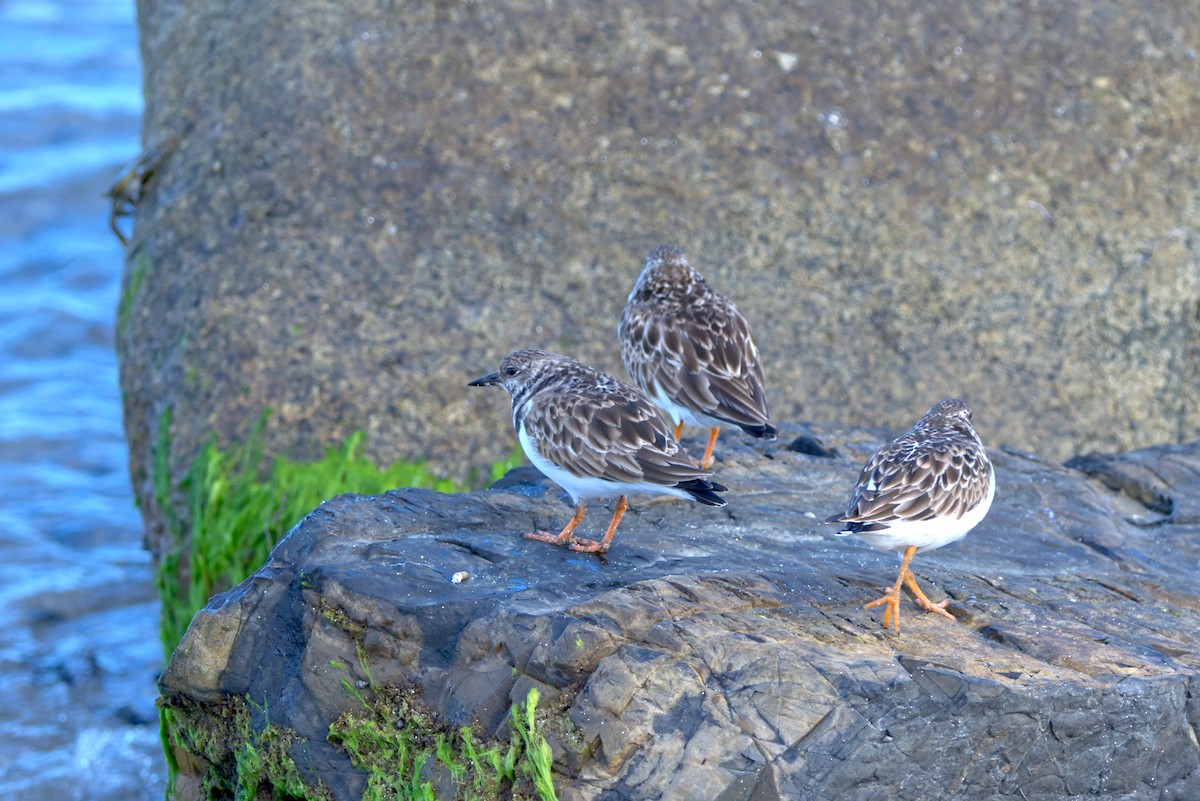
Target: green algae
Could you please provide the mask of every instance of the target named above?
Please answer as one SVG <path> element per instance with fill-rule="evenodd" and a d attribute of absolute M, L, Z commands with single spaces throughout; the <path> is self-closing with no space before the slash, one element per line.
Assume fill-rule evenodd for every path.
<path fill-rule="evenodd" d="M 372 688 L 370 703 L 357 692 L 353 693 L 363 706 L 344 713 L 329 726 L 328 741 L 341 750 L 366 777 L 362 801 L 558 801 L 552 777 L 552 751 L 544 735 L 547 720 L 536 689 L 530 690 L 524 703 L 511 707 L 509 741 L 483 739 L 471 726 L 454 729 L 441 723 L 433 712 L 423 706 L 415 690 L 392 687 Z M 159 701 L 170 733 L 169 748 L 191 762 L 199 795 L 207 801 L 270 799 L 277 801 L 330 801 L 332 794 L 324 785 L 306 781 L 291 754 L 294 747 L 305 741 L 292 730 L 270 723 L 268 710 L 246 698 L 233 697 L 206 704 L 178 697 Z M 166 797 L 175 795 L 172 784 Z"/>
<path fill-rule="evenodd" d="M 524 705 L 513 705 L 509 719 L 511 735 L 508 743 L 482 740 L 471 727 L 450 728 L 439 724 L 435 715 L 421 706 L 416 691 L 385 687 L 376 693 L 372 703 L 345 713 L 330 725 L 328 740 L 346 752 L 354 765 L 368 775 L 363 801 L 450 801 L 500 801 L 507 798 L 522 801 L 557 801 L 552 775 L 553 753 L 543 734 L 544 717 L 538 710 L 539 692 L 531 688 Z"/>
<path fill-rule="evenodd" d="M 211 801 L 269 798 L 278 801 L 328 801 L 333 797 L 323 785 L 306 783 L 291 755 L 292 747 L 305 741 L 290 729 L 270 723 L 267 708 L 253 704 L 252 700 L 233 697 L 216 704 L 200 705 L 182 698 L 160 701 L 162 717 L 166 722 L 168 753 L 182 752 L 181 756 L 198 762 L 202 769 L 199 783 L 202 797 Z M 264 720 L 261 728 L 256 728 L 252 721 L 252 711 Z M 174 781 L 167 787 L 167 798 L 174 796 Z"/>
<path fill-rule="evenodd" d="M 341 447 L 327 449 L 323 459 L 302 463 L 277 456 L 264 466 L 262 435 L 271 411 L 263 413 L 248 439 L 222 450 L 212 440 L 201 450 L 182 479 L 174 482 L 170 468 L 171 407 L 161 413 L 151 459 L 154 498 L 172 546 L 161 555 L 154 575 L 161 599 L 160 638 L 168 660 L 193 617 L 215 593 L 231 588 L 254 573 L 265 562 L 272 548 L 295 524 L 326 499 L 345 493 L 379 494 L 393 488 L 418 487 L 447 493 L 465 488 L 436 475 L 422 462 L 398 461 L 382 469 L 360 455 L 366 435 L 360 431 L 350 435 Z M 271 775 L 275 797 L 318 798 L 299 791 L 299 777 L 279 766 L 290 742 L 286 733 L 269 728 L 252 737 L 242 732 L 236 775 L 250 783 L 257 774 Z M 177 747 L 202 758 L 216 740 L 230 740 L 195 727 L 172 706 L 160 708 L 160 732 L 169 769 L 168 798 L 178 771 Z M 215 797 L 225 797 L 227 790 L 237 797 L 255 797 L 245 782 L 236 793 L 219 774 L 205 775 Z M 522 461 L 516 448 L 509 457 L 490 466 L 487 476 L 494 481 Z M 136 269 L 131 291 L 136 294 Z M 324 607 L 327 616 L 336 614 Z"/>
<path fill-rule="evenodd" d="M 175 650 L 194 614 L 202 608 L 213 594 L 230 588 L 253 574 L 266 560 L 272 548 L 287 531 L 324 500 L 345 493 L 375 495 L 394 488 L 414 487 L 452 493 L 465 489 L 452 481 L 435 475 L 424 462 L 398 461 L 381 469 L 360 454 L 366 436 L 360 430 L 350 435 L 341 447 L 327 449 L 324 458 L 310 462 L 298 462 L 275 456 L 264 469 L 262 433 L 271 412 L 266 411 L 246 441 L 222 450 L 211 440 L 194 459 L 190 469 L 176 485 L 171 476 L 169 459 L 171 411 L 169 407 L 161 414 L 152 457 L 155 499 L 169 534 L 167 541 L 175 545 L 160 557 L 156 578 L 162 601 L 160 635 L 167 658 Z M 488 475 L 492 481 L 520 462 L 519 451 L 489 467 Z M 176 498 L 187 513 L 177 513 Z"/>
<path fill-rule="evenodd" d="M 133 306 L 149 268 L 149 261 L 144 253 L 138 253 L 133 260 L 133 267 L 119 299 L 116 318 L 116 332 L 118 341 L 122 341 Z"/>

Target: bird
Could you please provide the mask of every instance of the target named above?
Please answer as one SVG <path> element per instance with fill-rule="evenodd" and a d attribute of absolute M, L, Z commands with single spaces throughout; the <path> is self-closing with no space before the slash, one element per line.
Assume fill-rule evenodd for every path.
<path fill-rule="evenodd" d="M 900 629 L 900 587 L 907 584 L 920 608 L 952 620 L 956 619 L 945 609 L 949 599 L 934 603 L 921 591 L 909 566 L 915 554 L 957 541 L 978 525 L 988 513 L 996 493 L 995 473 L 981 440 L 971 422 L 971 410 L 963 400 L 948 397 L 931 407 L 909 431 L 878 450 L 863 467 L 845 513 L 829 517 L 826 521 L 845 524 L 839 535 L 857 534 L 874 547 L 902 552 L 899 577 L 883 596 L 863 606 L 864 610 L 886 605 L 882 623 L 885 630 L 894 619 L 896 634 Z"/>
<path fill-rule="evenodd" d="M 525 534 L 526 538 L 569 547 L 575 551 L 602 554 L 608 551 L 620 520 L 628 508 L 627 495 L 634 493 L 662 494 L 690 499 L 708 506 L 721 507 L 727 503 L 719 494 L 728 488 L 712 480 L 712 472 L 698 467 L 672 434 L 672 424 L 661 409 L 635 387 L 569 357 L 537 349 L 515 350 L 503 358 L 498 370 L 469 382 L 469 386 L 501 386 L 511 394 L 513 425 L 524 453 L 533 465 L 570 495 L 576 507 L 574 515 L 557 536 L 541 531 Z M 577 538 L 574 533 L 586 513 L 585 502 L 592 499 L 618 497 L 612 520 L 600 541 Z"/>
<path fill-rule="evenodd" d="M 773 440 L 778 432 L 770 419 L 759 352 L 747 321 L 732 302 L 712 288 L 677 247 L 666 245 L 651 249 L 641 273 L 626 302 L 618 328 L 622 361 L 634 383 L 673 419 L 677 439 L 681 436 L 684 423 L 711 429 L 700 467 L 710 469 L 714 462 L 713 453 L 721 426 L 734 425 L 753 436 Z"/>

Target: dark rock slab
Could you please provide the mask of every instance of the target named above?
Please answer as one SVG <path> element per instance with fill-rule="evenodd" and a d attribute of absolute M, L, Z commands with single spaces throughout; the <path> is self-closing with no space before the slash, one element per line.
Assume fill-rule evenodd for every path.
<path fill-rule="evenodd" d="M 900 637 L 880 629 L 878 612 L 859 609 L 893 579 L 897 560 L 819 522 L 842 505 L 863 459 L 881 442 L 878 432 L 818 426 L 813 432 L 841 458 L 816 458 L 788 449 L 801 432 L 790 426 L 773 446 L 749 445 L 730 435 L 719 447 L 720 479 L 732 488 L 725 509 L 636 498 L 605 560 L 523 540 L 520 532 L 565 523 L 571 507 L 556 487 L 527 469 L 494 489 L 457 497 L 400 489 L 379 497 L 344 496 L 326 502 L 295 528 L 256 576 L 214 600 L 196 617 L 161 681 L 166 704 L 219 707 L 229 697 L 248 697 L 307 740 L 292 750 L 298 765 L 342 798 L 358 798 L 363 779 L 325 738 L 330 721 L 353 704 L 331 662 L 354 666 L 362 649 L 376 683 L 412 687 L 449 725 L 472 723 L 503 736 L 508 708 L 535 686 L 562 717 L 551 730 L 560 799 L 568 799 L 1028 798 L 1200 798 L 1200 524 L 1164 516 L 1080 473 L 1016 451 L 992 452 L 1000 486 L 990 516 L 962 542 L 917 557 L 914 569 L 934 598 L 948 594 L 957 625 L 923 613 L 905 599 Z M 1131 454 L 1150 471 L 1171 463 L 1172 498 L 1200 494 L 1200 443 Z M 583 523 L 589 531 L 606 523 L 607 510 L 598 505 Z"/>
<path fill-rule="evenodd" d="M 1174 523 L 1200 524 L 1200 496 L 1189 490 L 1200 483 L 1200 476 L 1191 445 L 1177 446 L 1164 446 L 1122 454 L 1088 453 L 1069 460 L 1067 466 L 1081 471 L 1101 481 L 1111 489 L 1121 492 L 1138 501 L 1151 511 L 1166 516 Z"/>
<path fill-rule="evenodd" d="M 1191 1 L 1018 4 L 997 0 L 932 6 L 922 0 L 792 2 L 489 3 L 142 0 L 138 9 L 146 77 L 146 144 L 158 146 L 136 212 L 118 343 L 132 468 L 152 547 L 159 548 L 160 520 L 150 474 L 159 418 L 171 406 L 171 470 L 178 479 L 207 439 L 244 440 L 266 406 L 277 411 L 266 433 L 266 453 L 313 458 L 361 427 L 376 462 L 426 456 L 439 472 L 459 477 L 508 453 L 504 401 L 462 389 L 514 347 L 546 346 L 619 373 L 615 321 L 649 248 L 675 241 L 754 323 L 776 417 L 906 426 L 934 397 L 968 397 L 990 439 L 1061 459 L 1090 449 L 1120 450 L 1191 439 L 1200 431 L 1200 185 L 1192 178 L 1200 151 L 1200 20 Z"/>

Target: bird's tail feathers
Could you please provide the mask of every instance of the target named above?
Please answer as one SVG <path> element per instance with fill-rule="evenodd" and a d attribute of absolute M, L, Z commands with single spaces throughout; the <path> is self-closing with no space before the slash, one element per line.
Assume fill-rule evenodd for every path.
<path fill-rule="evenodd" d="M 844 524 L 842 529 L 837 532 L 838 537 L 852 534 L 868 533 L 876 531 L 884 530 L 889 527 L 883 523 L 847 520 L 845 515 L 838 514 L 826 518 L 825 523 L 835 523 Z"/>
<path fill-rule="evenodd" d="M 775 440 L 777 436 L 777 428 L 773 425 L 769 423 L 764 423 L 760 424 L 739 424 L 739 427 L 746 433 L 757 438 L 763 438 L 769 440 Z"/>
<path fill-rule="evenodd" d="M 677 483 L 675 487 L 688 493 L 693 499 L 702 504 L 717 507 L 724 506 L 728 502 L 715 493 L 728 491 L 727 487 L 722 484 L 699 478 Z"/>

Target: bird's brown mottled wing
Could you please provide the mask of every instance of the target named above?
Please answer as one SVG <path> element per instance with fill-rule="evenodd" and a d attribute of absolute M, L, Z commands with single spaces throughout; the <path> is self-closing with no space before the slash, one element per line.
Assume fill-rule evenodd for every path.
<path fill-rule="evenodd" d="M 684 314 L 666 318 L 637 315 L 630 323 L 638 328 L 623 338 L 623 347 L 633 351 L 625 360 L 636 380 L 645 387 L 658 387 L 676 403 L 740 426 L 761 426 L 770 420 L 763 387 L 764 381 L 758 353 L 745 318 L 726 300 L 712 296 L 705 305 L 688 309 Z"/>
<path fill-rule="evenodd" d="M 839 518 L 842 522 L 866 524 L 865 530 L 871 530 L 871 524 L 886 524 L 895 520 L 918 521 L 941 517 L 960 518 L 984 499 L 988 491 L 991 466 L 974 441 L 948 435 L 919 443 L 911 437 L 903 437 L 876 453 L 863 470 L 851 501 L 850 510 Z"/>
<path fill-rule="evenodd" d="M 674 438 L 672 423 L 659 408 L 631 387 L 621 386 L 598 397 L 595 393 L 568 391 L 542 399 L 525 419 L 524 424 L 540 456 L 573 474 L 619 482 L 637 483 L 644 482 L 672 486 L 681 482 L 710 476 L 711 472 L 696 468 Z"/>

